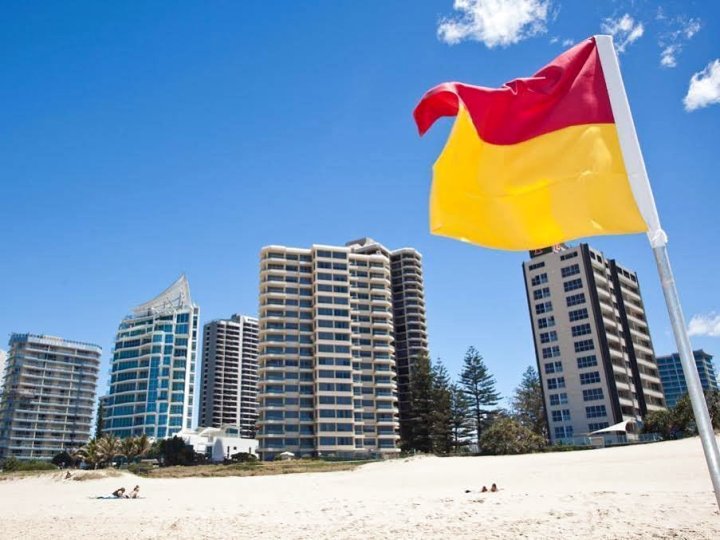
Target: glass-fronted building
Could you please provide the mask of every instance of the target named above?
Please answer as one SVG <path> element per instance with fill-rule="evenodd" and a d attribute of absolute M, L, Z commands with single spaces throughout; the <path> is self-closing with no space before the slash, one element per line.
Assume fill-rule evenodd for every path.
<path fill-rule="evenodd" d="M 687 383 L 683 372 L 680 358 L 678 353 L 674 353 L 670 355 L 657 357 L 658 367 L 663 386 L 668 407 L 673 407 L 682 396 L 687 393 Z M 702 387 L 704 391 L 711 390 L 718 390 L 719 387 L 715 370 L 712 362 L 713 356 L 701 349 L 693 352 Z"/>
<path fill-rule="evenodd" d="M 188 281 L 184 275 L 155 298 L 135 308 L 132 313 L 121 322 L 117 333 L 113 355 L 109 392 L 105 400 L 103 431 L 121 437 L 144 435 L 164 439 L 185 428 L 194 428 L 194 386 L 199 308 L 192 303 Z"/>

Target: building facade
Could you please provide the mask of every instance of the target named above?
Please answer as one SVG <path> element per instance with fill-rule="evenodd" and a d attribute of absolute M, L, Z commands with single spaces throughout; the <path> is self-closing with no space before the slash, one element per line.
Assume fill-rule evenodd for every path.
<path fill-rule="evenodd" d="M 421 339 L 407 331 L 407 319 L 403 320 L 406 352 L 418 342 L 426 344 L 422 290 L 415 296 L 406 295 L 407 303 L 393 302 L 393 253 L 371 239 L 365 238 L 340 246 L 315 245 L 308 249 L 273 246 L 266 247 L 261 251 L 259 383 L 259 451 L 265 460 L 285 451 L 301 455 L 361 456 L 398 454 L 399 418 L 394 312 L 403 313 L 409 308 L 422 309 Z M 396 283 L 400 291 L 406 290 L 402 283 Z"/>
<path fill-rule="evenodd" d="M 7 354 L 4 350 L 0 350 L 0 396 L 2 393 L 3 386 L 4 384 L 5 370 Z"/>
<path fill-rule="evenodd" d="M 0 458 L 34 459 L 49 460 L 62 451 L 72 451 L 85 444 L 90 437 L 101 353 L 100 346 L 50 336 L 29 334 L 12 334 L 9 343 L 9 351 L 7 359 L 5 384 L 0 403 Z"/>
<path fill-rule="evenodd" d="M 242 437 L 254 440 L 258 415 L 258 318 L 241 315 L 233 315 L 230 319 L 211 321 L 203 326 L 203 350 L 202 373 L 199 426 L 219 428 L 225 426 L 238 426 Z"/>
<path fill-rule="evenodd" d="M 528 303 L 533 331 L 538 368 L 541 378 L 549 432 L 552 442 L 583 436 L 606 427 L 628 421 L 631 430 L 637 431 L 647 413 L 665 408 L 664 396 L 639 286 L 637 275 L 585 244 L 574 247 L 560 246 L 531 253 L 532 258 L 523 264 Z"/>
<path fill-rule="evenodd" d="M 687 383 L 682 368 L 680 357 L 678 353 L 674 353 L 670 355 L 657 357 L 657 363 L 668 407 L 674 407 L 678 400 L 687 393 Z M 712 360 L 714 357 L 701 349 L 693 351 L 695 361 L 703 390 L 713 390 L 717 391 L 719 388 L 716 374 Z"/>
<path fill-rule="evenodd" d="M 404 248 L 390 252 L 393 307 L 393 317 L 395 352 L 396 359 L 401 438 L 407 438 L 409 408 L 409 390 L 413 361 L 418 355 L 429 354 L 422 263 L 422 255 L 412 248 Z"/>
<path fill-rule="evenodd" d="M 155 298 L 135 308 L 132 313 L 122 321 L 117 332 L 113 354 L 109 392 L 105 400 L 103 431 L 122 438 L 144 434 L 156 438 L 165 438 L 182 429 L 194 427 L 194 386 L 199 309 L 191 300 L 189 285 L 185 276 L 181 276 L 177 281 Z"/>

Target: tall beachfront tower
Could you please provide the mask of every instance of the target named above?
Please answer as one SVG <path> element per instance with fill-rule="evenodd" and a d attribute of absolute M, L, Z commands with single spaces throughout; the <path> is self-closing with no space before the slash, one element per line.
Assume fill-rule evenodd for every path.
<path fill-rule="evenodd" d="M 4 350 L 0 350 L 0 394 L 1 396 L 4 382 L 5 370 L 7 354 Z"/>
<path fill-rule="evenodd" d="M 239 427 L 241 436 L 245 438 L 255 438 L 258 413 L 258 319 L 253 317 L 235 314 L 229 319 L 214 320 L 204 325 L 203 332 L 203 350 L 202 375 L 199 426 L 204 427 L 212 427 L 235 426 Z"/>
<path fill-rule="evenodd" d="M 199 308 L 192 303 L 187 278 L 183 275 L 157 297 L 137 307 L 121 322 L 116 337 L 111 370 L 110 390 L 105 400 L 103 431 L 121 437 L 135 436 L 143 434 L 157 438 L 169 437 L 180 430 L 193 427 L 194 386 Z"/>
<path fill-rule="evenodd" d="M 541 378 L 550 436 L 553 442 L 580 436 L 626 421 L 631 421 L 630 429 L 636 431 L 647 413 L 665 408 L 665 401 L 641 294 L 637 275 L 585 244 L 576 247 L 558 246 L 530 253 L 532 258 L 523 264 L 528 303 L 532 325 L 538 367 Z"/>
<path fill-rule="evenodd" d="M 678 352 L 670 355 L 657 357 L 658 366 L 668 408 L 669 407 L 674 407 L 679 399 L 684 395 L 688 393 L 686 381 Z M 696 365 L 703 390 L 717 391 L 719 386 L 716 374 L 712 360 L 713 356 L 707 353 L 703 349 L 693 351 Z"/>
<path fill-rule="evenodd" d="M 394 316 L 393 287 L 392 252 L 371 239 L 366 238 L 340 246 L 315 245 L 308 249 L 274 246 L 264 247 L 261 253 L 260 306 L 259 402 L 260 452 L 265 460 L 285 451 L 306 455 L 360 456 L 398 454 L 399 418 Z"/>
<path fill-rule="evenodd" d="M 422 261 L 422 256 L 417 250 L 410 248 L 403 248 L 390 252 L 393 308 L 394 341 L 396 358 L 401 437 L 405 440 L 409 435 L 409 391 L 413 361 L 420 355 L 429 355 Z"/>
<path fill-rule="evenodd" d="M 101 353 L 100 346 L 50 336 L 30 334 L 12 334 L 9 343 L 5 383 L 0 404 L 0 458 L 34 459 L 49 460 L 61 451 L 72 451 L 85 444 L 90 437 Z"/>

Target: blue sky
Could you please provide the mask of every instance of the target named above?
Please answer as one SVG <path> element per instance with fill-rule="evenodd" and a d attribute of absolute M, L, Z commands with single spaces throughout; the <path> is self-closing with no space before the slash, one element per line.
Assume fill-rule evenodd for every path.
<path fill-rule="evenodd" d="M 102 391 L 114 333 L 123 316 L 186 272 L 203 321 L 257 311 L 259 251 L 266 244 L 341 243 L 367 234 L 392 248 L 412 246 L 423 252 L 431 352 L 456 373 L 468 345 L 482 352 L 504 395 L 510 394 L 534 356 L 521 267 L 526 254 L 487 250 L 428 234 L 427 207 L 431 167 L 446 138 L 450 121 L 440 122 L 424 139 L 418 138 L 410 112 L 425 90 L 449 79 L 490 86 L 531 74 L 563 50 L 563 42 L 579 40 L 607 28 L 626 44 L 621 59 L 625 81 L 688 319 L 696 314 L 694 345 L 720 355 L 720 303 L 717 205 L 720 193 L 717 165 L 720 113 L 720 62 L 715 73 L 712 62 L 720 57 L 720 7 L 713 2 L 591 2 L 507 0 L 513 16 L 488 11 L 485 0 L 468 1 L 468 12 L 454 11 L 452 0 L 391 2 L 47 2 L 7 4 L 0 25 L 0 126 L 0 189 L 3 262 L 0 266 L 0 336 L 27 331 L 98 343 L 105 349 Z M 590 243 L 639 273 L 657 354 L 675 351 L 650 249 L 644 235 L 592 239 Z M 689 111 L 683 103 L 694 75 L 695 83 Z"/>

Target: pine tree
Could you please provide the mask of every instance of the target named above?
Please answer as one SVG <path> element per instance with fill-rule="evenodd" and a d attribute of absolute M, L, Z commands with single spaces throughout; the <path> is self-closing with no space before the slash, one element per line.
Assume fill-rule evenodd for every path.
<path fill-rule="evenodd" d="M 102 399 L 98 404 L 96 416 L 95 433 L 95 438 L 98 439 L 103 436 L 104 409 Z"/>
<path fill-rule="evenodd" d="M 541 383 L 538 373 L 533 367 L 528 367 L 523 374 L 520 385 L 516 388 L 511 404 L 513 417 L 523 426 L 545 439 L 548 437 L 547 428 Z"/>
<path fill-rule="evenodd" d="M 473 431 L 471 423 L 472 421 L 472 414 L 470 408 L 470 403 L 466 396 L 458 385 L 453 384 L 450 389 L 451 395 L 451 423 L 453 447 L 456 453 L 459 451 L 460 447 L 467 445 L 468 440 L 472 437 Z"/>
<path fill-rule="evenodd" d="M 488 422 L 490 415 L 495 411 L 495 407 L 500 399 L 500 394 L 496 391 L 494 378 L 489 372 L 482 357 L 472 345 L 468 350 L 464 358 L 463 368 L 460 379 L 460 387 L 470 402 L 470 409 L 472 413 L 478 444 L 480 439 L 484 425 Z"/>
<path fill-rule="evenodd" d="M 433 392 L 431 363 L 427 354 L 421 353 L 416 358 L 413 364 L 410 380 L 410 391 L 407 428 L 402 448 L 407 451 L 411 450 L 423 452 L 432 452 L 431 423 L 431 418 L 433 407 Z"/>
<path fill-rule="evenodd" d="M 432 367 L 432 390 L 433 406 L 431 416 L 431 435 L 433 450 L 435 454 L 446 455 L 452 451 L 453 439 L 451 406 L 452 402 L 451 393 L 451 383 L 449 374 L 443 364 L 438 360 Z"/>

